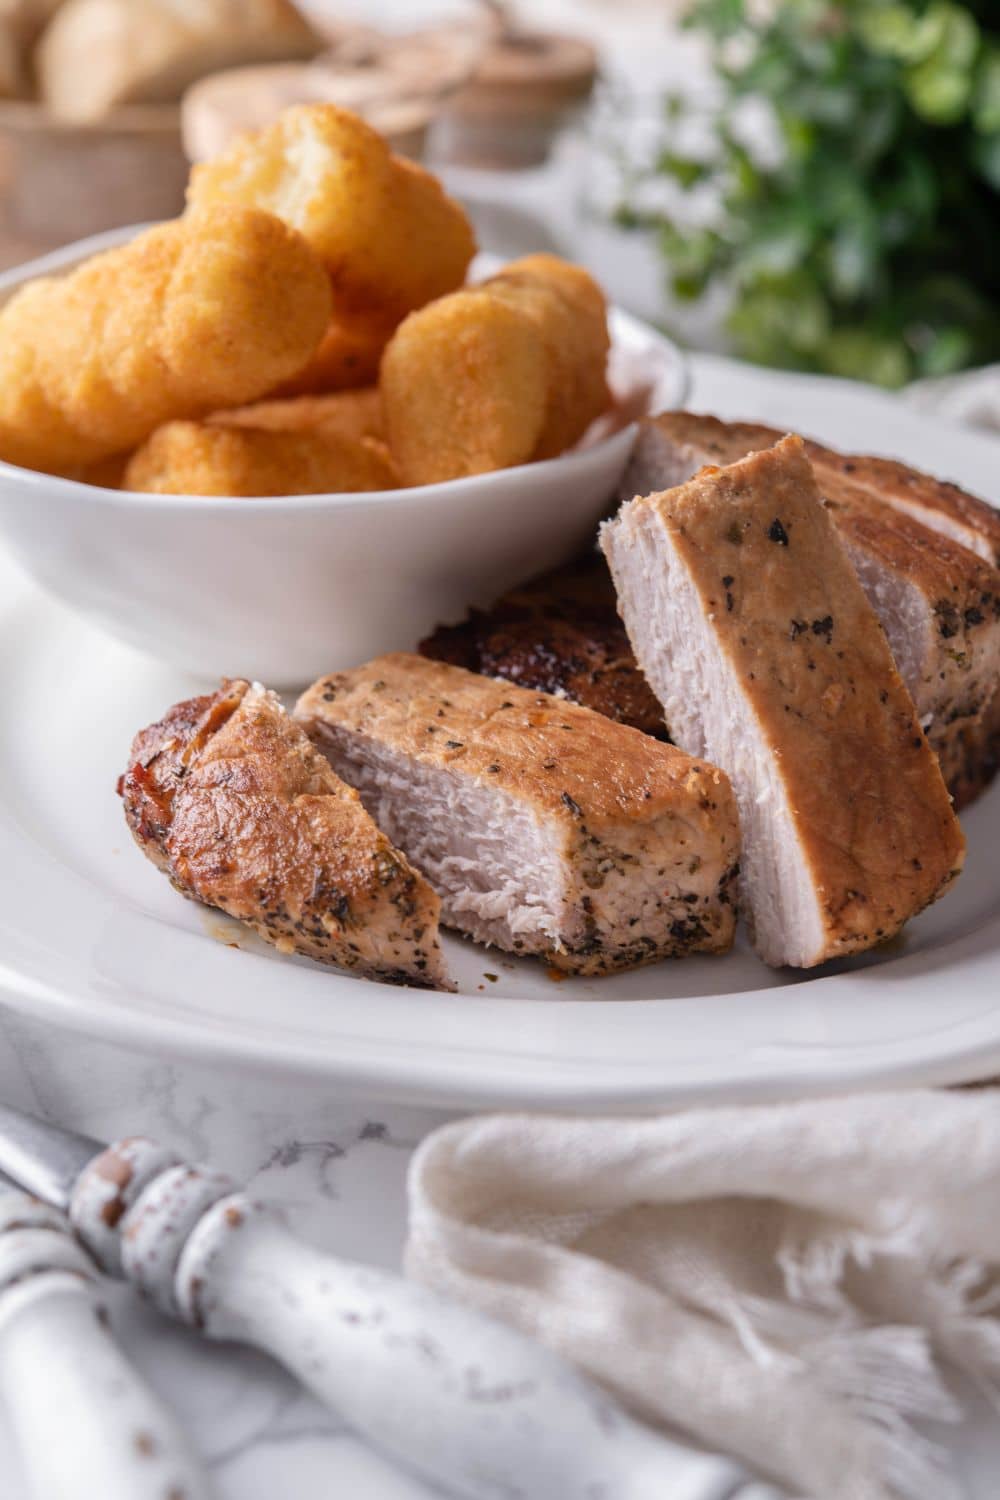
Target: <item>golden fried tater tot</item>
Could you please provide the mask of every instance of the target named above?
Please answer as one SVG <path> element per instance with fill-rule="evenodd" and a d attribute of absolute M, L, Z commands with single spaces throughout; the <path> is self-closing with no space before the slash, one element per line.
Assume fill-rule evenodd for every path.
<path fill-rule="evenodd" d="M 27 285 L 0 313 L 0 457 L 31 467 L 66 472 L 134 447 L 162 422 L 256 399 L 304 367 L 331 319 L 331 294 L 326 270 L 302 237 L 277 218 L 256 210 L 225 207 L 203 211 L 150 230 L 123 246 L 94 257 L 65 278 Z"/>
<path fill-rule="evenodd" d="M 359 117 L 330 103 L 291 107 L 263 130 L 242 135 L 220 156 L 193 168 L 188 191 L 189 205 L 196 207 L 224 202 L 258 206 L 278 215 L 303 233 L 331 271 L 338 314 L 371 314 L 384 322 L 397 321 L 409 311 L 461 285 L 475 248 L 473 231 L 460 205 L 448 198 L 437 179 L 413 163 L 394 156 L 383 138 Z"/>
<path fill-rule="evenodd" d="M 547 419 L 535 456 L 540 459 L 557 455 L 577 442 L 591 422 L 606 411 L 611 400 L 605 375 L 610 344 L 604 295 L 586 270 L 552 255 L 538 254 L 512 262 L 487 283 L 491 290 L 535 318 L 545 340 L 553 366 Z"/>
<path fill-rule="evenodd" d="M 283 383 L 273 394 L 280 396 L 308 395 L 354 389 L 374 383 L 377 379 L 383 350 L 397 325 L 369 318 L 342 318 L 334 318 L 315 353 L 304 369 L 290 380 Z"/>
<path fill-rule="evenodd" d="M 378 387 L 372 386 L 357 391 L 351 390 L 319 396 L 301 396 L 289 399 L 263 401 L 245 407 L 214 413 L 207 419 L 214 425 L 258 428 L 274 431 L 306 431 L 315 429 L 324 434 L 332 434 L 357 441 L 363 438 L 382 439 L 384 435 L 381 399 Z"/>
<path fill-rule="evenodd" d="M 121 487 L 132 491 L 209 496 L 248 497 L 371 491 L 398 487 L 398 478 L 383 445 L 366 438 L 357 440 L 318 431 L 270 430 L 205 422 L 172 421 L 157 429 L 130 460 Z"/>
<path fill-rule="evenodd" d="M 606 367 L 609 344 L 603 295 L 586 272 L 553 257 L 537 256 L 515 263 L 477 289 L 452 294 L 409 316 L 392 339 L 382 359 L 381 380 L 386 428 L 391 447 L 406 484 L 426 483 L 553 456 L 574 444 L 608 405 Z"/>
<path fill-rule="evenodd" d="M 69 473 L 80 460 L 82 448 L 80 436 L 49 399 L 39 377 L 37 335 L 59 312 L 62 283 L 47 277 L 27 284 L 7 303 L 0 314 L 0 459 L 22 466 Z"/>
<path fill-rule="evenodd" d="M 400 326 L 383 355 L 380 383 L 389 446 L 405 484 L 430 483 L 507 467 L 529 460 L 537 447 L 545 419 L 548 388 L 548 362 L 542 338 L 533 320 L 481 288 L 451 294 L 410 315 Z"/>

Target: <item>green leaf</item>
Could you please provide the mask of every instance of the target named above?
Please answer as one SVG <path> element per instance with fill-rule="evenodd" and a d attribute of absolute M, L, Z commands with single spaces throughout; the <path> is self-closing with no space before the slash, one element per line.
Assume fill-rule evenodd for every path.
<path fill-rule="evenodd" d="M 969 12 L 955 4 L 943 3 L 932 7 L 928 14 L 937 13 L 943 18 L 941 34 L 932 51 L 921 61 L 908 69 L 904 77 L 904 86 L 912 106 L 917 114 L 927 121 L 945 125 L 957 123 L 966 111 L 972 96 L 974 66 L 980 46 L 980 34 L 976 21 Z"/>
<path fill-rule="evenodd" d="M 985 50 L 980 60 L 975 79 L 971 112 L 974 126 L 979 131 L 985 133 L 1000 131 L 1000 46 L 991 46 Z"/>
<path fill-rule="evenodd" d="M 738 274 L 742 281 L 752 281 L 761 277 L 774 277 L 795 270 L 812 244 L 812 234 L 807 223 L 790 218 L 783 222 L 767 224 L 757 230 L 745 241 L 739 263 Z"/>
<path fill-rule="evenodd" d="M 972 80 L 970 74 L 955 69 L 943 68 L 932 58 L 910 71 L 906 76 L 905 85 L 908 98 L 915 113 L 928 122 L 939 125 L 949 125 L 957 123 L 965 113 L 972 93 Z"/>
<path fill-rule="evenodd" d="M 872 52 L 908 63 L 916 63 L 929 56 L 939 44 L 945 30 L 947 5 L 934 4 L 920 17 L 911 6 L 900 4 L 888 4 L 869 9 L 861 14 L 857 22 L 859 34 Z"/>
<path fill-rule="evenodd" d="M 953 373 L 968 365 L 974 353 L 974 340 L 967 329 L 956 326 L 936 330 L 917 358 L 918 372 L 924 376 L 941 376 Z"/>
<path fill-rule="evenodd" d="M 859 169 L 871 166 L 885 154 L 898 135 L 901 113 L 901 102 L 897 93 L 886 92 L 873 99 L 865 101 L 857 111 L 852 153 L 854 163 Z"/>
<path fill-rule="evenodd" d="M 826 300 L 812 279 L 806 273 L 800 272 L 789 276 L 760 282 L 744 293 L 728 318 L 728 326 L 741 352 L 765 363 L 809 368 L 829 335 L 830 317 Z"/>
<path fill-rule="evenodd" d="M 980 44 L 980 32 L 976 20 L 967 8 L 954 3 L 943 3 L 940 8 L 944 18 L 944 30 L 931 55 L 944 64 L 957 70 L 969 70 L 976 59 Z"/>
<path fill-rule="evenodd" d="M 971 152 L 973 162 L 981 176 L 998 192 L 1000 192 L 1000 129 L 991 134 L 979 137 L 973 141 Z"/>
<path fill-rule="evenodd" d="M 847 378 L 860 379 L 891 388 L 900 387 L 911 377 L 911 362 L 908 352 L 901 338 L 886 337 L 863 326 L 837 328 L 827 340 L 823 353 L 823 367 L 830 373 Z"/>
<path fill-rule="evenodd" d="M 869 207 L 865 211 L 840 226 L 830 241 L 828 255 L 831 289 L 835 298 L 844 303 L 854 302 L 864 294 L 874 290 L 879 261 L 879 241 L 877 220 Z"/>
<path fill-rule="evenodd" d="M 707 163 L 683 156 L 667 149 L 658 156 L 656 167 L 664 175 L 672 177 L 684 188 L 689 189 L 706 178 L 710 172 L 710 168 Z"/>
<path fill-rule="evenodd" d="M 764 178 L 747 151 L 740 144 L 733 144 L 730 148 L 728 167 L 730 174 L 728 186 L 728 195 L 730 206 L 745 204 L 759 196 Z"/>
<path fill-rule="evenodd" d="M 778 115 L 786 150 L 791 161 L 805 161 L 815 148 L 817 133 L 815 125 L 805 118 L 782 111 Z"/>
<path fill-rule="evenodd" d="M 669 223 L 662 226 L 660 234 L 660 245 L 675 295 L 685 300 L 692 300 L 703 294 L 716 270 L 720 256 L 720 242 L 718 236 L 706 229 L 681 230 Z"/>
<path fill-rule="evenodd" d="M 938 209 L 941 185 L 932 166 L 924 156 L 911 148 L 899 154 L 896 178 L 880 188 L 877 201 L 882 239 L 888 247 L 904 243 L 921 233 L 931 224 Z"/>

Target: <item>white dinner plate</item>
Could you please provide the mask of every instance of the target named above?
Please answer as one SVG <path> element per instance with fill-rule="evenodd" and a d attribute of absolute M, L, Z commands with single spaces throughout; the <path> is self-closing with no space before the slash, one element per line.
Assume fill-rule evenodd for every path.
<path fill-rule="evenodd" d="M 131 1040 L 149 1049 L 325 1079 L 351 1091 L 445 1104 L 638 1109 L 698 1100 L 768 1098 L 883 1084 L 960 1081 L 1000 1070 L 1000 785 L 963 816 L 971 849 L 958 888 L 885 949 L 811 973 L 771 972 L 741 944 L 726 958 L 689 958 L 605 980 L 553 980 L 542 965 L 446 940 L 462 993 L 444 996 L 373 984 L 275 953 L 223 917 L 182 900 L 130 842 L 115 789 L 133 731 L 202 685 L 115 643 L 35 591 L 4 560 L 0 586 L 0 898 L 0 996 L 6 1004 L 95 1035 Z M 696 404 L 728 416 L 757 417 L 861 449 L 904 457 L 988 495 L 1000 493 L 995 475 L 1000 444 L 914 415 L 901 401 L 850 384 L 775 375 L 704 357 L 696 362 Z"/>

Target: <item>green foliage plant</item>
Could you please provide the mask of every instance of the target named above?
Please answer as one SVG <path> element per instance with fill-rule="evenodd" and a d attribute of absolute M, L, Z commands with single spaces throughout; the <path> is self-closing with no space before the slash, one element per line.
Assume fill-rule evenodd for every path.
<path fill-rule="evenodd" d="M 653 225 L 658 235 L 674 297 L 693 301 L 721 280 L 729 290 L 728 329 L 737 352 L 758 363 L 865 379 L 887 386 L 1000 358 L 1000 0 L 692 0 L 684 24 L 706 36 L 719 83 L 705 149 L 680 150 L 685 117 L 707 106 L 675 94 L 664 103 L 663 147 L 652 170 L 680 192 L 680 207 L 650 213 L 625 200 L 617 211 L 620 223 Z M 775 146 L 767 160 L 755 146 L 744 124 L 749 100 L 765 102 Z M 683 202 L 707 191 L 716 208 L 709 225 L 684 220 Z"/>

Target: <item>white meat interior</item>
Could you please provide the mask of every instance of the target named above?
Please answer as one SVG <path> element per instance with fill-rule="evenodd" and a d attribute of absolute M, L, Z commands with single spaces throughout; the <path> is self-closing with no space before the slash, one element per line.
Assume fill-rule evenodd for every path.
<path fill-rule="evenodd" d="M 741 827 L 741 898 L 757 949 L 767 964 L 808 966 L 823 949 L 825 935 L 822 914 L 776 761 L 705 612 L 694 582 L 666 538 L 659 534 L 660 521 L 642 510 L 621 515 L 603 534 L 629 633 L 650 686 L 662 702 L 673 739 L 684 750 L 723 767 L 730 777 L 738 804 Z M 629 601 L 642 601 L 642 608 L 629 607 Z"/>
<path fill-rule="evenodd" d="M 547 828 L 526 804 L 498 789 L 480 786 L 474 778 L 424 765 L 378 741 L 330 724 L 319 728 L 319 744 L 341 776 L 359 791 L 364 805 L 381 829 L 425 875 L 442 898 L 442 922 L 463 930 L 478 941 L 510 949 L 521 945 L 528 951 L 551 948 L 562 934 L 575 938 L 581 926 L 579 915 L 568 906 L 557 830 Z"/>
<path fill-rule="evenodd" d="M 852 543 L 849 537 L 842 535 L 841 539 L 864 591 L 884 630 L 899 672 L 920 713 L 927 707 L 929 665 L 934 661 L 933 618 L 925 594 L 915 585 L 882 563 L 873 553 Z M 931 684 L 931 699 L 936 699 L 937 681 Z"/>
<path fill-rule="evenodd" d="M 610 967 L 627 966 L 698 945 L 727 930 L 729 908 L 720 900 L 736 850 L 716 846 L 678 814 L 670 813 L 653 823 L 624 823 L 607 839 L 589 839 L 586 855 L 571 852 L 564 823 L 538 813 L 530 804 L 457 769 L 432 767 L 386 743 L 345 726 L 313 721 L 310 731 L 340 776 L 359 791 L 366 809 L 387 836 L 429 880 L 442 899 L 442 921 L 481 942 L 515 952 L 602 955 Z"/>

